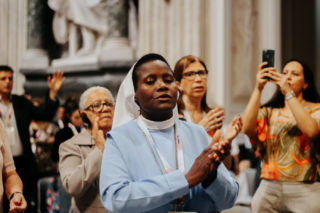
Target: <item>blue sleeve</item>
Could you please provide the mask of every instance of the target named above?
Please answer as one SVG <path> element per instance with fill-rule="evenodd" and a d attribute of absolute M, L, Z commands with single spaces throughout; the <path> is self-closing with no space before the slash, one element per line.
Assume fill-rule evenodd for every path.
<path fill-rule="evenodd" d="M 108 136 L 103 155 L 100 176 L 100 192 L 102 203 L 108 212 L 141 212 L 151 210 L 164 205 L 177 198 L 183 195 L 188 194 L 189 190 L 188 184 L 183 173 L 179 171 L 175 171 L 168 174 L 155 176 L 139 180 L 133 180 L 130 176 L 129 171 L 124 160 L 123 156 L 112 137 Z M 125 150 L 125 155 L 130 155 L 130 150 Z"/>
<path fill-rule="evenodd" d="M 231 208 L 235 203 L 236 199 L 238 195 L 239 187 L 238 183 L 232 178 L 229 172 L 223 164 L 222 162 L 218 167 L 217 172 L 217 176 L 215 180 L 205 189 L 205 191 L 211 198 L 214 202 L 215 206 L 217 209 L 215 210 L 221 210 Z"/>

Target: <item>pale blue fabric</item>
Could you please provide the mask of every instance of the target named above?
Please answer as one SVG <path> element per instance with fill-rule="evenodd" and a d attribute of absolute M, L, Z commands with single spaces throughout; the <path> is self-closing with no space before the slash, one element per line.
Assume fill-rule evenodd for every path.
<path fill-rule="evenodd" d="M 214 209 L 219 210 L 231 208 L 235 202 L 239 188 L 237 183 L 231 176 L 223 164 L 218 167 L 218 176 L 206 190 L 200 185 L 189 189 L 187 181 L 182 171 L 176 170 L 168 174 L 162 174 L 147 143 L 146 139 L 136 122 L 133 120 L 112 130 L 108 135 L 103 155 L 100 177 L 100 193 L 103 205 L 110 212 L 142 212 L 163 213 L 173 209 L 170 202 L 181 196 L 185 196 L 185 207 L 184 211 L 192 211 L 204 213 L 209 212 Z M 194 161 L 202 151 L 207 147 L 210 142 L 208 135 L 201 126 L 177 120 L 180 136 L 183 146 L 185 166 L 187 171 L 190 169 Z M 149 130 L 156 145 L 172 167 L 176 168 L 175 154 L 174 127 L 162 130 Z"/>

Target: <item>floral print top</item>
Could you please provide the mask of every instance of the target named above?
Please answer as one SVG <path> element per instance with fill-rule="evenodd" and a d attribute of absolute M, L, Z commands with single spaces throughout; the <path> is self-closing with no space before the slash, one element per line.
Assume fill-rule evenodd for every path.
<path fill-rule="evenodd" d="M 291 112 L 285 111 L 281 108 L 264 107 L 259 110 L 257 122 L 257 137 L 255 140 L 251 140 L 254 146 L 261 144 L 264 150 L 263 153 L 261 177 L 265 179 L 284 181 L 319 181 L 320 179 L 317 170 L 318 164 L 315 151 L 312 147 L 313 143 L 306 138 L 299 129 L 295 120 Z M 303 108 L 316 120 L 316 121 L 320 126 L 320 104 L 316 103 L 311 103 Z"/>

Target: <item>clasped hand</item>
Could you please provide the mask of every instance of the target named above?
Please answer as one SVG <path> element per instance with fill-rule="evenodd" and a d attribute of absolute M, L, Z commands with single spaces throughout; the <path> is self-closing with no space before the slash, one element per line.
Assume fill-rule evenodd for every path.
<path fill-rule="evenodd" d="M 203 126 L 206 130 L 208 132 L 221 128 L 223 124 L 224 116 L 224 110 L 220 107 L 215 107 L 215 108 L 210 110 L 206 115 L 198 124 Z"/>
<path fill-rule="evenodd" d="M 198 185 L 200 182 L 206 188 L 215 178 L 217 173 L 217 168 L 222 161 L 230 154 L 231 144 L 232 139 L 239 133 L 242 127 L 242 120 L 240 116 L 241 115 L 237 115 L 230 124 L 227 129 L 224 137 L 222 137 L 222 133 L 219 129 L 215 134 L 210 145 L 204 150 L 201 153 L 196 159 L 188 173 L 185 176 L 189 184 L 189 188 Z"/>

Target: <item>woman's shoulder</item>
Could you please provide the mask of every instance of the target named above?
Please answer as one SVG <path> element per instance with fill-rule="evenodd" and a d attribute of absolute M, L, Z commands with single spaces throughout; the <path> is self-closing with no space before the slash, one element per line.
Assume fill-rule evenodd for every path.
<path fill-rule="evenodd" d="M 112 130 L 107 133 L 108 137 L 121 137 L 129 135 L 136 134 L 138 126 L 135 120 L 132 120 L 128 122 L 117 127 L 112 129 Z"/>
<path fill-rule="evenodd" d="M 84 131 L 80 133 L 76 135 L 75 135 L 67 140 L 65 142 L 61 143 L 60 147 L 73 147 L 81 145 L 92 145 L 92 138 L 88 131 Z"/>

